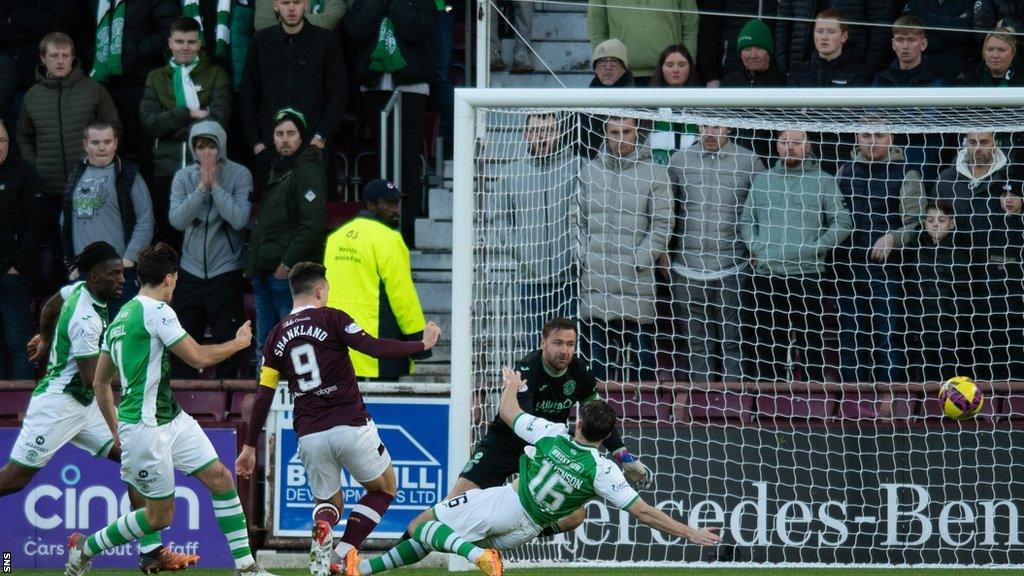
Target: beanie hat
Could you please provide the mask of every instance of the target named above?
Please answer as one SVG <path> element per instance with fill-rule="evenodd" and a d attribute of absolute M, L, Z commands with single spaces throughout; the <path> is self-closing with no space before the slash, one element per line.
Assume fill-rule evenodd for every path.
<path fill-rule="evenodd" d="M 774 45 L 770 30 L 764 22 L 754 19 L 747 22 L 740 31 L 737 41 L 737 50 L 741 53 L 745 48 L 753 46 L 762 48 L 772 55 L 774 50 Z"/>
<path fill-rule="evenodd" d="M 301 141 L 305 142 L 307 134 L 307 127 L 305 115 L 291 107 L 279 110 L 274 116 L 273 127 L 275 128 L 280 124 L 286 121 L 291 121 L 295 126 L 299 132 Z"/>
<path fill-rule="evenodd" d="M 628 53 L 624 44 L 618 39 L 613 38 L 605 41 L 598 45 L 595 50 L 591 62 L 591 67 L 594 68 L 598 60 L 611 57 L 620 60 L 625 68 L 629 69 Z"/>

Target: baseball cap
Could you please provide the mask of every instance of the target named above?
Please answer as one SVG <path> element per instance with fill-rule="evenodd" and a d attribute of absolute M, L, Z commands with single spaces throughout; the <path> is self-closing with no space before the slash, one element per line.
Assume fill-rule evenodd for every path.
<path fill-rule="evenodd" d="M 363 194 L 364 202 L 374 202 L 380 200 L 396 200 L 406 196 L 391 182 L 386 180 L 378 179 L 368 183 L 364 189 Z"/>

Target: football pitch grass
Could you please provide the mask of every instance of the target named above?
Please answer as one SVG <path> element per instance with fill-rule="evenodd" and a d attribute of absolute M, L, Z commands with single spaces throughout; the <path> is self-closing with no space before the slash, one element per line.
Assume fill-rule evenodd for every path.
<path fill-rule="evenodd" d="M 839 576 L 844 575 L 865 576 L 967 576 L 1011 574 L 1005 570 L 936 568 L 918 569 L 797 568 L 686 568 L 682 566 L 678 568 L 526 568 L 506 567 L 505 572 L 511 576 L 519 574 L 526 576 L 561 576 L 565 574 L 586 574 L 596 576 L 773 576 Z M 444 574 L 464 574 L 470 576 L 481 573 L 475 570 L 468 572 L 450 572 L 441 568 L 403 568 L 392 572 L 409 576 L 440 576 Z M 186 572 L 168 573 L 178 576 L 234 576 L 233 570 L 214 570 L 194 569 Z M 88 574 L 98 576 L 104 574 L 131 576 L 139 574 L 138 570 L 104 570 L 100 567 L 93 567 Z M 11 573 L 26 573 L 41 576 L 62 576 L 61 572 L 54 570 L 19 570 L 15 568 Z M 269 570 L 279 576 L 309 576 L 309 571 L 300 569 Z"/>

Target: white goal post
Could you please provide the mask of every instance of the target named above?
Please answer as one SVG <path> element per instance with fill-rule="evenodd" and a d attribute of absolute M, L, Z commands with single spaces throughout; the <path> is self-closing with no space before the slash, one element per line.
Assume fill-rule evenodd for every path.
<path fill-rule="evenodd" d="M 695 378 L 685 369 L 664 369 L 662 358 L 691 357 L 662 350 L 648 378 L 641 367 L 644 340 L 625 340 L 631 329 L 618 324 L 621 340 L 609 340 L 603 357 L 579 350 L 588 362 L 601 365 L 603 395 L 622 413 L 626 446 L 655 472 L 655 486 L 640 495 L 686 523 L 722 526 L 723 546 L 704 550 L 638 527 L 626 514 L 599 504 L 588 505 L 586 523 L 573 532 L 538 541 L 506 555 L 512 563 L 654 566 L 851 566 L 1024 568 L 1024 401 L 1024 378 L 997 376 L 976 378 L 985 398 L 985 412 L 966 424 L 943 418 L 935 394 L 939 380 L 956 375 L 880 379 L 832 381 L 830 374 L 863 373 L 861 365 L 836 365 L 816 379 L 809 368 L 792 370 L 814 351 L 787 351 L 785 375 Z M 846 89 L 459 89 L 455 90 L 451 393 L 449 471 L 453 483 L 495 411 L 500 370 L 535 348 L 541 337 L 518 303 L 519 269 L 507 256 L 517 240 L 511 203 L 497 199 L 496 183 L 507 176 L 499 168 L 523 159 L 522 132 L 529 114 L 557 114 L 560 141 L 576 150 L 573 167 L 586 167 L 597 154 L 591 119 L 633 118 L 642 138 L 662 125 L 725 126 L 774 151 L 773 131 L 793 128 L 818 143 L 833 142 L 837 166 L 857 153 L 857 134 L 879 132 L 918 138 L 947 160 L 920 160 L 935 175 L 924 177 L 919 210 L 908 225 L 924 220 L 929 193 L 941 168 L 951 168 L 965 133 L 1004 134 L 1005 190 L 1020 196 L 1024 186 L 1015 170 L 1024 128 L 1024 88 Z M 614 292 L 613 281 L 582 265 L 592 247 L 570 231 L 565 255 L 596 292 Z M 583 287 L 564 290 L 575 320 L 584 323 L 611 304 L 580 303 Z M 686 340 L 687 324 L 676 315 L 655 325 L 657 343 Z M 573 186 L 571 227 L 586 219 L 586 184 Z M 668 238 L 663 249 L 674 262 L 659 290 L 670 290 L 676 306 L 676 262 Z M 833 264 L 824 254 L 853 233 L 849 231 L 817 254 L 828 268 Z M 985 346 L 967 333 L 968 347 L 977 359 Z M 655 160 L 643 160 L 645 174 L 662 174 Z M 656 307 L 652 293 L 625 296 Z M 972 280 L 967 271 L 984 263 L 964 263 L 964 287 Z M 902 286 L 922 283 L 904 276 L 890 280 Z M 668 155 L 684 147 L 673 138 Z M 537 245 L 521 253 L 537 254 L 545 247 Z M 910 329 L 903 326 L 900 341 L 909 340 Z M 505 187 L 501 194 L 526 192 Z"/>

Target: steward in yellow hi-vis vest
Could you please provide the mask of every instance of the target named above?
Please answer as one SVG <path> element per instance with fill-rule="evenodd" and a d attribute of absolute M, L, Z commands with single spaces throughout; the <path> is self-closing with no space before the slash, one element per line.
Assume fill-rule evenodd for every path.
<path fill-rule="evenodd" d="M 364 193 L 365 210 L 330 234 L 326 243 L 324 263 L 331 288 L 327 306 L 344 311 L 354 319 L 356 324 L 373 337 L 421 341 L 426 322 L 412 278 L 409 251 L 398 229 L 401 197 L 405 197 L 390 181 L 376 180 L 367 184 Z M 395 379 L 413 372 L 414 362 L 409 358 L 377 359 L 351 350 L 351 359 L 357 376 L 363 378 Z M 428 353 L 414 358 L 430 357 Z"/>

